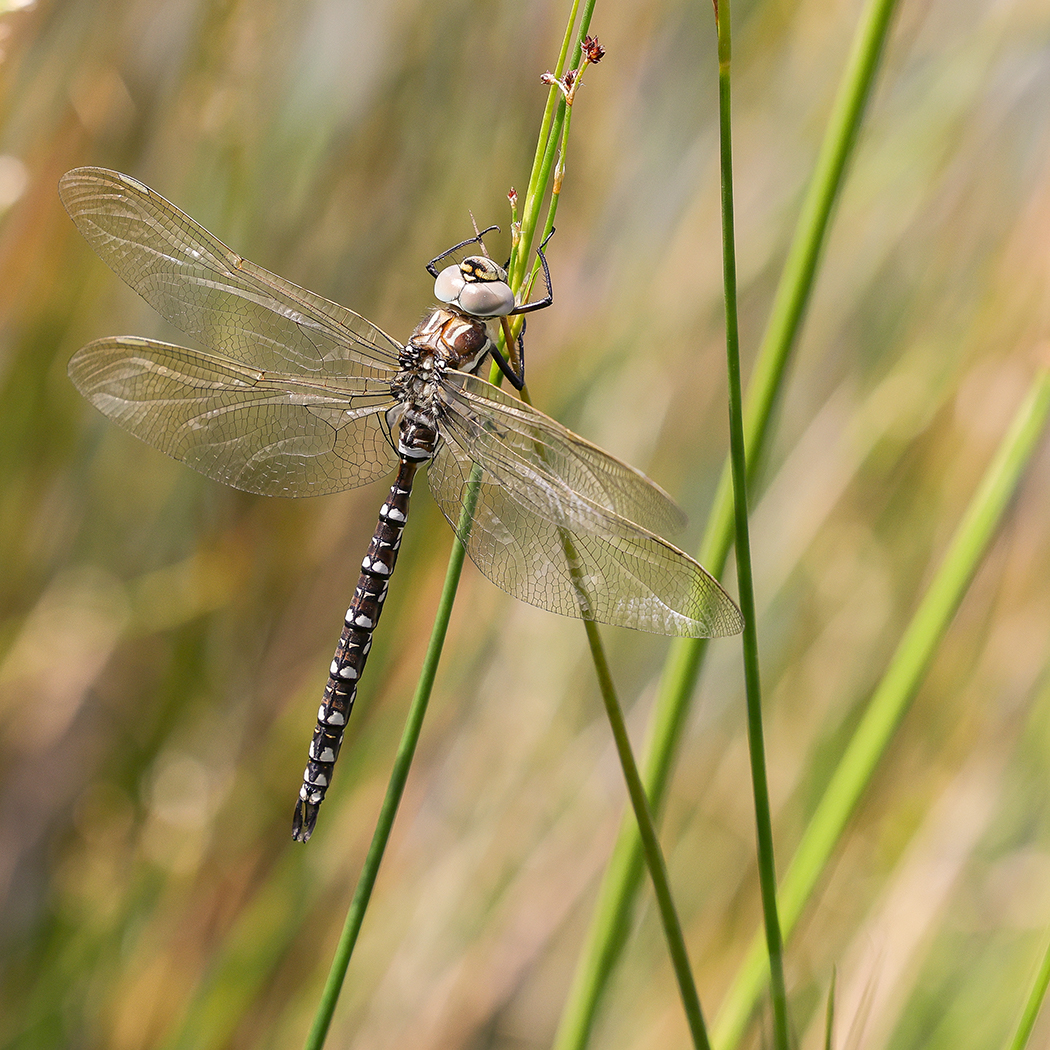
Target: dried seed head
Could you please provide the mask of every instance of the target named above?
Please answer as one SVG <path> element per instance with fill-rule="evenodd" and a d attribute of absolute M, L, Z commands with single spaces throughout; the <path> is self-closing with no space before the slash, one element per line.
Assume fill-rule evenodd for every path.
<path fill-rule="evenodd" d="M 596 64 L 601 61 L 605 54 L 605 48 L 601 45 L 596 36 L 586 36 L 582 43 L 582 50 L 588 62 L 592 64 Z"/>

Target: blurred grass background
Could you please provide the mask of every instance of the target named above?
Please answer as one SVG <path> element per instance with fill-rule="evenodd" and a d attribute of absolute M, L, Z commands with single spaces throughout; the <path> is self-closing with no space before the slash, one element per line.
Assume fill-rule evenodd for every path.
<path fill-rule="evenodd" d="M 431 299 L 423 263 L 470 231 L 468 213 L 507 228 L 506 189 L 524 184 L 566 11 L 553 3 L 44 1 L 0 18 L 0 1044 L 21 1047 L 283 1047 L 302 1043 L 371 831 L 442 581 L 452 535 L 422 486 L 335 781 L 308 848 L 290 842 L 290 818 L 327 664 L 385 488 L 379 485 L 318 501 L 267 501 L 220 487 L 125 436 L 81 401 L 64 375 L 69 355 L 97 335 L 171 333 L 82 243 L 56 198 L 57 177 L 76 164 L 100 163 L 140 177 L 249 258 L 359 311 L 403 339 Z M 1038 363 L 1050 355 L 1050 14 L 1041 0 L 937 0 L 902 7 L 833 230 L 755 507 L 753 534 L 776 836 L 785 860 Z M 330 1046 L 536 1048 L 549 1044 L 625 796 L 580 625 L 515 603 L 468 569 L 414 771 L 344 991 Z M 915 1047 L 1001 1046 L 1050 927 L 1050 454 L 1045 445 L 787 956 L 793 1018 L 803 1046 L 817 1046 L 826 985 L 838 967 L 840 1045 Z M 610 52 L 581 90 L 552 259 L 556 304 L 528 324 L 529 377 L 536 405 L 648 472 L 687 507 L 695 546 L 726 446 L 721 317 L 714 34 L 707 4 L 599 3 L 592 26 Z M 754 351 L 859 10 L 858 2 L 736 3 L 735 147 L 743 347 Z M 738 647 L 714 646 L 670 797 L 662 835 L 706 1010 L 713 1013 L 759 920 Z M 682 1046 L 686 1028 L 649 895 L 594 1042 L 603 1048 Z M 615 675 L 641 732 L 667 641 L 610 629 Z"/>

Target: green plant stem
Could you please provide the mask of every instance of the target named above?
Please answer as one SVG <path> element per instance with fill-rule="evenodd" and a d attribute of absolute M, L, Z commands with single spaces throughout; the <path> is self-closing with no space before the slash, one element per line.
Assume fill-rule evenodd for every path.
<path fill-rule="evenodd" d="M 862 120 L 897 0 L 869 0 L 861 19 L 776 292 L 771 314 L 752 372 L 744 407 L 744 427 L 748 484 L 752 485 L 767 446 L 773 407 L 784 384 L 787 365 L 813 288 L 820 254 Z M 586 1045 L 602 998 L 630 928 L 630 912 L 644 872 L 640 843 L 632 819 L 624 817 L 554 1043 L 555 1050 L 581 1050 Z M 650 724 L 643 764 L 643 778 L 653 810 L 659 815 L 707 647 L 707 639 L 672 642 Z M 731 546 L 734 517 L 731 469 L 726 462 L 697 557 L 715 576 L 721 575 Z M 716 1030 L 715 1045 L 721 1047 Z"/>
<path fill-rule="evenodd" d="M 639 831 L 643 854 L 651 875 L 668 947 L 694 1044 L 697 1050 L 711 1050 L 700 1004 L 652 815 L 633 754 L 601 639 L 595 622 L 585 619 L 585 626 L 599 684 L 612 730 Z M 559 198 L 571 118 L 571 106 L 562 98 L 553 117 L 557 88 L 553 86 L 544 118 L 523 212 L 521 236 L 516 239 L 510 269 L 511 286 L 517 296 L 523 284 L 529 249 L 538 219 L 539 208 L 557 156 L 558 169 L 543 232 L 544 238 L 552 228 Z M 574 3 L 556 73 L 559 77 L 562 73 L 576 11 Z M 587 32 L 595 0 L 588 0 L 576 37 L 579 42 Z M 580 43 L 576 44 L 572 64 L 582 75 Z M 574 564 L 570 538 L 563 536 L 569 565 Z M 493 366 L 490 380 L 498 384 L 502 377 Z M 527 388 L 521 390 L 521 399 L 531 404 Z"/>
<path fill-rule="evenodd" d="M 465 549 L 457 538 L 453 546 L 431 637 L 395 759 L 376 827 L 355 891 L 316 1014 L 305 1044 L 305 1050 L 319 1050 L 323 1045 L 370 898 L 408 776 L 426 712 L 464 561 Z M 470 486 L 463 516 L 471 521 L 476 500 L 476 486 Z"/>
<path fill-rule="evenodd" d="M 642 846 L 642 852 L 652 880 L 661 920 L 695 1050 L 711 1050 L 710 1044 L 677 910 L 674 903 L 665 861 L 656 831 L 653 817 L 633 753 L 625 721 L 615 688 L 601 636 L 595 621 L 584 614 L 583 620 L 596 675 L 619 757 Z M 566 560 L 583 609 L 590 609 L 586 585 L 578 570 L 579 560 L 570 535 L 561 529 L 561 538 Z M 522 390 L 522 399 L 531 404 L 527 392 Z M 538 446 L 539 455 L 544 455 L 544 450 Z"/>
<path fill-rule="evenodd" d="M 694 1046 L 699 1050 L 710 1050 L 710 1045 L 681 927 L 670 888 L 667 870 L 649 804 L 633 754 L 623 714 L 613 684 L 605 652 L 595 622 L 585 618 L 584 623 L 602 696 L 619 757 L 652 881 L 660 915 Z"/>
<path fill-rule="evenodd" d="M 1050 986 L 1050 943 L 1048 943 L 1041 965 L 1032 984 L 1014 1035 L 1009 1044 L 1008 1050 L 1025 1050 L 1034 1027 L 1037 1016 Z"/>
<path fill-rule="evenodd" d="M 742 643 L 745 680 L 749 749 L 756 828 L 758 870 L 770 973 L 774 1044 L 780 1050 L 788 1050 L 789 1030 L 783 964 L 783 944 L 777 908 L 775 859 L 764 740 L 756 615 L 749 535 L 746 456 L 744 439 L 737 299 L 732 152 L 731 97 L 731 0 L 719 0 L 717 11 L 718 36 L 721 199 L 728 391 L 729 395 L 730 453 L 734 494 L 735 544 L 740 606 L 744 619 Z"/>
<path fill-rule="evenodd" d="M 453 543 L 441 598 L 426 655 L 392 770 L 383 804 L 319 1005 L 305 1044 L 306 1050 L 319 1050 L 323 1045 L 371 895 L 411 766 L 437 669 L 465 556 L 465 548 L 458 538 Z M 521 240 L 515 242 L 512 255 L 522 260 L 527 259 L 542 199 L 549 181 L 565 108 L 564 104 L 558 107 L 559 90 L 552 87 L 542 123 L 536 157 L 526 194 Z M 468 536 L 477 496 L 476 476 L 471 477 L 457 535 Z M 579 0 L 573 1 L 557 68 L 560 76 L 573 34 Z M 577 41 L 586 33 L 595 0 L 587 0 Z M 524 272 L 523 263 L 519 268 L 515 292 L 520 286 Z M 578 61 L 581 46 L 577 42 L 573 62 Z"/>
<path fill-rule="evenodd" d="M 585 1046 L 593 1026 L 602 994 L 630 931 L 630 906 L 641 884 L 645 869 L 645 858 L 636 820 L 625 814 L 599 893 L 591 922 L 553 1044 L 553 1050 L 577 1050 Z M 654 723 L 654 734 L 647 751 L 648 762 L 644 774 L 644 784 L 654 817 L 659 815 L 671 764 L 669 748 L 654 747 L 653 742 L 677 736 L 682 730 L 665 720 Z M 679 644 L 671 645 L 676 676 L 689 676 L 691 663 L 704 648 Z M 672 720 L 685 712 L 684 704 L 675 708 L 665 703 L 660 710 Z M 653 761 L 656 756 L 664 757 L 665 761 Z"/>
<path fill-rule="evenodd" d="M 520 303 L 528 269 L 528 263 L 543 200 L 550 184 L 559 145 L 563 156 L 568 135 L 567 114 L 570 109 L 560 88 L 552 83 L 549 89 L 547 102 L 542 120 L 532 167 L 522 207 L 520 226 L 514 233 L 507 270 L 509 285 Z M 563 76 L 570 45 L 575 38 L 572 62 L 574 67 L 579 63 L 582 52 L 582 39 L 587 34 L 596 0 L 586 0 L 579 29 L 574 29 L 580 0 L 573 0 L 554 74 L 556 79 Z M 558 194 L 557 189 L 553 194 L 544 227 L 544 237 L 552 229 Z M 503 375 L 494 360 L 490 366 L 489 381 L 497 386 L 502 384 Z M 510 358 L 504 335 L 506 328 L 501 328 L 498 348 Z M 521 326 L 512 322 L 511 327 L 514 335 L 521 331 Z M 523 323 L 521 316 L 517 321 Z"/>
<path fill-rule="evenodd" d="M 790 933 L 824 869 L 846 823 L 873 774 L 912 698 L 983 556 L 1050 414 L 1050 372 L 1040 371 L 986 473 L 951 542 L 942 563 L 904 635 L 828 785 L 784 877 L 778 896 L 784 932 Z M 721 1048 L 736 1047 L 761 989 L 765 967 L 761 942 L 756 938 L 721 1008 L 714 1030 L 715 1045 Z"/>
<path fill-rule="evenodd" d="M 522 208 L 521 237 L 513 246 L 509 269 L 510 286 L 517 293 L 523 284 L 543 199 L 549 185 L 567 107 L 559 88 L 552 85 L 549 90 L 548 100 L 542 121 L 532 169 Z M 571 41 L 575 39 L 570 68 L 578 66 L 581 55 L 581 41 L 588 31 L 596 0 L 585 1 L 578 31 L 574 27 L 580 0 L 574 0 L 567 23 L 555 75 L 561 77 L 565 69 L 565 61 Z"/>

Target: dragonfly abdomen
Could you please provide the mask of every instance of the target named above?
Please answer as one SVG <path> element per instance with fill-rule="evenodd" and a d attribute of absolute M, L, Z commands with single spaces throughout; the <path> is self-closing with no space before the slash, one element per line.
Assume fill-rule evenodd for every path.
<path fill-rule="evenodd" d="M 412 484 L 421 461 L 402 457 L 398 474 L 379 513 L 379 520 L 363 562 L 361 574 L 346 615 L 320 708 L 293 822 L 293 839 L 306 842 L 312 834 L 320 805 L 328 787 L 372 641 L 372 633 L 379 620 L 407 518 Z"/>

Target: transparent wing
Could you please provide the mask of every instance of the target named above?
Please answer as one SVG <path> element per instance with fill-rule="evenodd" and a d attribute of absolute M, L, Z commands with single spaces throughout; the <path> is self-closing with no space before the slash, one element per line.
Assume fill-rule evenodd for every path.
<path fill-rule="evenodd" d="M 487 414 L 474 402 L 474 416 L 451 410 L 443 420 L 443 443 L 428 470 L 430 487 L 438 504 L 481 571 L 500 588 L 519 599 L 554 612 L 667 635 L 710 638 L 738 633 L 744 625 L 738 609 L 719 585 L 693 558 L 568 482 L 573 472 L 551 468 L 548 456 L 556 463 L 574 462 L 577 438 L 538 413 L 526 413 L 545 443 L 529 451 L 520 439 L 521 430 L 501 432 L 502 413 Z M 464 506 L 474 506 L 469 525 L 461 521 Z"/>
<path fill-rule="evenodd" d="M 73 355 L 67 371 L 80 392 L 110 419 L 140 439 L 215 480 L 243 490 L 264 495 L 295 497 L 332 493 L 364 484 L 389 472 L 398 459 L 386 436 L 382 412 L 393 404 L 388 387 L 360 377 L 309 378 L 264 371 L 208 353 L 137 337 L 118 337 L 95 341 Z"/>
<path fill-rule="evenodd" d="M 670 496 L 647 476 L 579 436 L 550 417 L 476 376 L 455 372 L 446 379 L 445 389 L 450 415 L 457 417 L 461 442 L 498 474 L 498 464 L 505 459 L 529 464 L 539 484 L 560 485 L 629 520 L 656 534 L 674 534 L 685 527 L 686 516 Z"/>
<path fill-rule="evenodd" d="M 154 191 L 126 175 L 105 169 L 88 167 L 71 170 L 60 179 L 59 189 L 64 205 L 85 238 L 104 261 L 167 320 L 208 347 L 232 359 L 266 370 L 335 375 L 352 374 L 382 379 L 396 371 L 400 344 L 357 314 L 245 260 Z"/>

